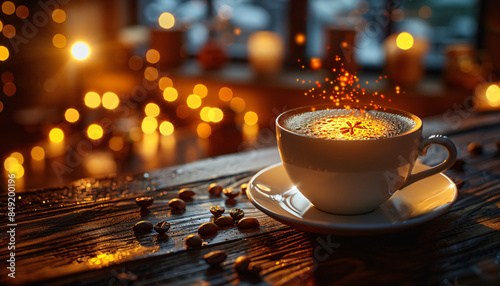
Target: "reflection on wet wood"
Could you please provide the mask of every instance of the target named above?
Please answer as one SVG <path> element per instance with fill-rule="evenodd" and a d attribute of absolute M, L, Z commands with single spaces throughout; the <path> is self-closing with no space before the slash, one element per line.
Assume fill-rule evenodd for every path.
<path fill-rule="evenodd" d="M 210 197 L 206 190 L 208 185 L 215 182 L 225 187 L 236 187 L 248 181 L 257 170 L 279 160 L 275 149 L 268 149 L 216 158 L 139 175 L 80 180 L 66 187 L 20 193 L 17 202 L 16 282 L 20 284 L 31 283 L 38 285 L 136 285 L 158 284 L 181 285 L 212 285 L 244 283 L 287 285 L 325 284 L 346 285 L 405 284 L 465 285 L 478 283 L 490 278 L 478 266 L 500 254 L 500 157 L 493 143 L 500 135 L 500 126 L 457 133 L 451 137 L 460 149 L 460 157 L 466 161 L 463 171 L 447 171 L 453 180 L 464 182 L 457 202 L 447 214 L 421 226 L 391 235 L 355 237 L 309 234 L 291 228 L 268 217 L 256 209 L 243 194 L 237 197 L 235 206 L 244 210 L 246 216 L 259 219 L 261 227 L 256 231 L 242 232 L 235 227 L 223 229 L 200 249 L 185 249 L 184 238 L 190 234 L 195 234 L 200 224 L 213 220 L 208 208 L 215 203 L 225 207 L 227 213 L 235 204 L 222 197 Z M 173 223 L 167 237 L 159 237 L 153 232 L 136 236 L 130 228 L 139 220 L 149 220 L 154 224 L 162 219 Z M 232 269 L 232 264 L 239 255 L 246 255 L 263 267 L 260 277 L 238 277 Z M 177 196 L 178 190 L 185 187 L 192 188 L 196 195 L 189 201 L 185 212 L 172 213 L 167 202 Z M 202 259 L 202 255 L 215 250 L 225 250 L 229 258 L 219 267 L 209 267 Z M 135 202 L 135 198 L 144 195 L 155 197 L 155 201 L 148 211 L 142 213 Z M 480 141 L 485 148 L 481 156 L 470 156 L 465 148 L 472 141 Z M 430 151 L 423 163 L 432 164 L 444 155 L 440 149 Z M 5 222 L 0 231 L 3 246 L 7 241 Z M 9 252 L 6 247 L 1 247 L 0 252 L 1 259 L 7 258 Z M 8 282 L 4 267 L 1 271 L 1 283 Z M 2 210 L 6 209 L 6 196 L 2 195 Z"/>

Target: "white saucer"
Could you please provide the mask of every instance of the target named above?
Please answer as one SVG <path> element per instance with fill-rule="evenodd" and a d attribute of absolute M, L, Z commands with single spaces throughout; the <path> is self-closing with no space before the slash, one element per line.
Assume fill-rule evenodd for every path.
<path fill-rule="evenodd" d="M 255 175 L 250 181 L 247 193 L 249 199 L 256 207 L 268 215 L 277 220 L 298 229 L 309 232 L 345 235 L 362 235 L 379 234 L 398 231 L 415 226 L 433 219 L 445 213 L 450 208 L 457 198 L 457 187 L 446 175 L 440 173 L 417 182 L 397 192 L 385 203 L 377 209 L 369 213 L 358 215 L 337 215 L 323 212 L 315 208 L 298 190 L 290 181 L 282 164 L 278 163 L 262 170 Z M 414 172 L 430 168 L 417 162 L 414 168 Z"/>

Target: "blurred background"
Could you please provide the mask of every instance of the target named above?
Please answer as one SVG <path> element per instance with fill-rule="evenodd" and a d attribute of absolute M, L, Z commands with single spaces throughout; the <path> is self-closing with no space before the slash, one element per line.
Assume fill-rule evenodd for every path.
<path fill-rule="evenodd" d="M 136 173 L 193 161 L 206 157 L 275 145 L 274 120 L 283 110 L 305 105 L 329 102 L 329 95 L 335 92 L 335 81 L 339 71 L 354 74 L 361 85 L 355 87 L 371 96 L 359 97 L 360 105 L 374 103 L 407 110 L 423 117 L 444 113 L 450 110 L 473 109 L 486 112 L 500 108 L 500 88 L 496 82 L 500 67 L 500 2 L 492 0 L 436 0 L 432 1 L 388 0 L 275 0 L 64 0 L 30 1 L 0 1 L 0 87 L 0 154 L 3 164 L 3 181 L 11 171 L 18 176 L 18 189 L 30 189 L 62 185 L 83 177 L 108 175 L 119 172 Z"/>

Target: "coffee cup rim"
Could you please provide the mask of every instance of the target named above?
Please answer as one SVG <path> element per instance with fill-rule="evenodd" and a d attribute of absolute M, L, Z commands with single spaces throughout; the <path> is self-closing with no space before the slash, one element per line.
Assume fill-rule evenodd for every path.
<path fill-rule="evenodd" d="M 399 109 L 395 108 L 391 108 L 382 106 L 378 108 L 362 108 L 356 107 L 350 109 L 378 110 L 377 111 L 392 113 L 401 115 L 411 119 L 416 123 L 414 127 L 407 131 L 403 133 L 393 136 L 389 137 L 385 137 L 373 139 L 357 139 L 347 140 L 339 139 L 321 138 L 313 137 L 295 132 L 285 127 L 283 123 L 285 117 L 289 118 L 292 115 L 297 114 L 301 114 L 297 111 L 302 111 L 301 113 L 314 111 L 326 109 L 328 110 L 333 109 L 346 109 L 339 106 L 333 106 L 330 104 L 322 104 L 320 105 L 311 105 L 299 107 L 287 110 L 281 113 L 276 119 L 275 124 L 282 130 L 290 133 L 294 135 L 303 137 L 308 138 L 313 138 L 319 140 L 336 141 L 347 142 L 345 141 L 354 142 L 368 142 L 378 140 L 388 140 L 394 138 L 402 137 L 412 133 L 421 129 L 422 125 L 422 120 L 418 116 L 406 111 Z"/>

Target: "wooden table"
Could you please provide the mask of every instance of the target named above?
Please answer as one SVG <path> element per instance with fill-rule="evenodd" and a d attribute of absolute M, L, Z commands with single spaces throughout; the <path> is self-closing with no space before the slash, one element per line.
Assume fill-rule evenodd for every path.
<path fill-rule="evenodd" d="M 448 115 L 426 120 L 425 134 L 437 130 L 445 132 L 458 146 L 461 158 L 466 162 L 463 171 L 450 170 L 445 173 L 460 185 L 458 200 L 448 213 L 428 223 L 402 232 L 385 235 L 354 237 L 306 233 L 282 224 L 267 216 L 255 208 L 244 195 L 238 197 L 236 206 L 260 221 L 260 228 L 250 232 L 240 232 L 237 228 L 223 229 L 213 238 L 205 240 L 206 245 L 199 249 L 185 249 L 184 238 L 190 234 L 195 234 L 199 225 L 212 219 L 208 207 L 218 204 L 230 209 L 232 205 L 222 197 L 211 198 L 207 192 L 208 184 L 216 182 L 225 187 L 238 187 L 249 180 L 259 169 L 279 161 L 279 156 L 276 148 L 257 150 L 214 158 L 133 176 L 121 175 L 98 179 L 92 178 L 79 180 L 70 185 L 57 188 L 25 192 L 16 194 L 15 239 L 16 279 L 9 279 L 5 265 L 1 269 L 0 283 L 47 285 L 146 285 L 154 284 L 191 285 L 253 284 L 290 285 L 334 284 L 339 285 L 472 285 L 483 284 L 499 285 L 500 233 L 500 157 L 493 141 L 500 139 L 500 113 L 476 114 L 470 112 L 451 122 Z M 158 221 L 167 220 L 172 223 L 168 239 L 159 240 L 154 231 L 137 237 L 130 228 L 140 220 Z M 232 270 L 233 263 L 239 255 L 247 255 L 263 267 L 260 277 L 238 277 Z M 184 187 L 192 188 L 196 193 L 194 200 L 187 203 L 187 211 L 181 214 L 172 213 L 168 205 L 169 200 L 176 197 L 179 189 Z M 5 263 L 11 251 L 6 248 L 9 238 L 7 223 L 7 196 L 4 192 L 1 199 L 2 221 L 0 235 L 2 239 L 1 260 Z M 224 250 L 229 258 L 218 268 L 210 267 L 203 261 L 202 256 L 214 250 Z M 140 196 L 153 196 L 155 200 L 148 213 L 140 212 L 134 200 Z M 483 155 L 471 156 L 467 150 L 467 145 L 474 140 L 484 145 Z M 423 163 L 431 164 L 438 161 L 445 155 L 441 149 L 431 149 Z"/>

